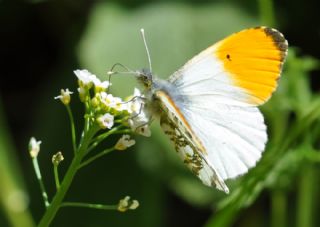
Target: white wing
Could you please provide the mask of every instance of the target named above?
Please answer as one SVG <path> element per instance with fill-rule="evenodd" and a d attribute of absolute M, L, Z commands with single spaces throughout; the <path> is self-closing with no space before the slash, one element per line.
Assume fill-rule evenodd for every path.
<path fill-rule="evenodd" d="M 254 166 L 261 156 L 261 152 L 264 150 L 267 139 L 266 128 L 263 118 L 259 110 L 255 107 L 247 107 L 228 105 L 228 103 L 223 104 L 217 103 L 210 103 L 202 102 L 195 97 L 189 97 L 189 104 L 180 104 L 179 108 L 187 121 L 189 122 L 190 126 L 194 133 L 202 143 L 207 152 L 204 156 L 209 164 L 213 166 L 219 176 L 223 179 L 233 178 L 248 171 L 249 168 Z"/>
<path fill-rule="evenodd" d="M 182 75 L 172 82 L 177 88 L 176 92 L 170 94 L 176 105 L 190 126 L 192 130 L 204 146 L 207 152 L 205 156 L 207 162 L 213 166 L 219 176 L 223 179 L 233 178 L 244 173 L 260 159 L 262 150 L 263 152 L 267 139 L 266 128 L 263 117 L 258 109 L 250 103 L 243 100 L 248 100 L 250 95 L 233 84 L 231 80 L 225 73 L 222 64 L 217 61 L 210 55 L 204 55 L 194 64 L 188 65 L 178 72 Z M 175 99 L 175 93 L 179 93 L 183 98 L 184 102 L 180 102 L 179 99 Z"/>
<path fill-rule="evenodd" d="M 229 189 L 216 171 L 212 164 L 208 163 L 207 159 L 204 155 L 204 151 L 202 146 L 197 139 L 193 134 L 188 125 L 184 121 L 179 111 L 171 101 L 170 97 L 166 95 L 163 91 L 158 91 L 156 94 L 157 97 L 163 110 L 160 123 L 163 130 L 169 137 L 171 141 L 172 141 L 177 152 L 183 161 L 195 175 L 197 175 L 205 185 L 210 186 L 216 186 L 220 190 L 229 193 Z"/>
<path fill-rule="evenodd" d="M 176 111 L 175 115 L 180 115 L 177 120 L 182 123 L 191 135 L 190 140 L 196 141 L 195 147 L 199 148 L 201 156 L 207 164 L 210 174 L 214 176 L 220 184 L 224 184 L 223 180 L 235 177 L 247 172 L 249 168 L 253 167 L 260 158 L 267 140 L 266 128 L 263 117 L 256 106 L 261 104 L 268 100 L 274 90 L 275 90 L 287 49 L 287 42 L 280 33 L 275 30 L 261 27 L 261 28 L 250 29 L 237 33 L 210 47 L 191 60 L 183 67 L 169 78 L 170 86 L 162 86 L 162 90 L 166 95 L 161 94 L 157 97 L 165 107 L 175 106 L 171 112 Z M 179 153 L 187 153 L 186 149 L 180 149 Z M 198 176 L 206 184 L 205 176 Z M 164 98 L 167 94 L 168 98 Z"/>

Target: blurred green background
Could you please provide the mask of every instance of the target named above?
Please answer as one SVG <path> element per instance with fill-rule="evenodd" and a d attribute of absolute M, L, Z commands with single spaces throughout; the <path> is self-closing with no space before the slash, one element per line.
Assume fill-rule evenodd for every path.
<path fill-rule="evenodd" d="M 225 36 L 248 27 L 266 25 L 279 29 L 287 37 L 290 47 L 289 54 L 278 89 L 272 99 L 261 108 L 265 115 L 270 139 L 262 160 L 245 176 L 227 182 L 231 189 L 230 196 L 216 190 L 203 186 L 182 164 L 156 122 L 153 123 L 153 134 L 151 138 L 136 137 L 137 145 L 123 152 L 114 152 L 79 172 L 67 196 L 67 200 L 97 203 L 114 204 L 126 195 L 139 200 L 141 206 L 133 212 L 100 211 L 77 208 L 61 208 L 51 226 L 136 226 L 140 227 L 207 226 L 295 226 L 308 227 L 320 225 L 319 209 L 320 115 L 319 77 L 320 39 L 320 17 L 317 1 L 286 0 L 280 1 L 262 0 L 236 1 L 178 0 L 174 1 L 118 0 L 109 1 L 43 0 L 16 1 L 4 0 L 0 3 L 1 53 L 0 142 L 0 226 L 34 226 L 42 216 L 44 209 L 39 187 L 27 149 L 29 138 L 33 136 L 42 141 L 39 162 L 50 199 L 55 190 L 51 160 L 51 156 L 59 150 L 63 151 L 65 159 L 61 166 L 61 172 L 65 172 L 72 156 L 71 138 L 68 119 L 64 107 L 53 99 L 63 87 L 76 91 L 76 79 L 71 70 L 85 68 L 103 78 L 114 63 L 119 62 L 133 69 L 140 69 L 148 65 L 139 29 L 145 29 L 153 63 L 153 70 L 158 77 L 166 78 L 194 55 Z M 136 80 L 125 76 L 114 76 L 112 92 L 121 96 L 131 94 L 136 84 Z M 82 119 L 82 106 L 74 96 L 72 105 L 78 124 Z"/>

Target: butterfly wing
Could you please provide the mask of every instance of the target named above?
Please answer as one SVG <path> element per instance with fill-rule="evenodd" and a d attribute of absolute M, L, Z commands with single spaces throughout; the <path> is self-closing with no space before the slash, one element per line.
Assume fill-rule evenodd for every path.
<path fill-rule="evenodd" d="M 244 106 L 253 105 L 260 105 L 267 101 L 277 86 L 277 81 L 280 76 L 283 63 L 287 54 L 288 44 L 282 34 L 274 29 L 263 27 L 259 27 L 244 30 L 234 34 L 211 46 L 189 61 L 179 70 L 170 77 L 169 81 L 178 87 L 185 94 L 189 96 L 204 96 L 212 102 L 224 103 L 228 101 L 236 105 Z"/>
<path fill-rule="evenodd" d="M 178 71 L 169 78 L 169 82 L 175 89 L 174 93 L 169 89 L 164 89 L 164 94 L 157 95 L 163 106 L 175 106 L 171 112 L 179 113 L 178 124 L 184 125 L 190 135 L 189 141 L 196 141 L 195 145 L 200 156 L 207 165 L 211 175 L 222 185 L 225 179 L 233 178 L 246 172 L 259 161 L 267 140 L 266 128 L 263 117 L 257 107 L 267 101 L 276 87 L 287 52 L 287 43 L 282 34 L 271 28 L 260 27 L 244 30 L 234 34 L 208 48 L 192 59 Z M 199 176 L 205 184 L 204 177 Z M 165 96 L 170 97 L 165 100 Z"/>
<path fill-rule="evenodd" d="M 207 158 L 204 156 L 205 150 L 200 142 L 190 129 L 189 125 L 184 119 L 180 112 L 170 98 L 164 91 L 159 91 L 155 94 L 160 104 L 163 111 L 161 115 L 160 123 L 162 128 L 166 135 L 168 135 L 171 141 L 172 141 L 177 152 L 184 162 L 194 174 L 198 176 L 205 185 L 210 186 L 216 186 L 220 190 L 229 193 L 229 189 L 224 182 L 216 172 L 214 168 L 211 164 L 207 162 Z"/>

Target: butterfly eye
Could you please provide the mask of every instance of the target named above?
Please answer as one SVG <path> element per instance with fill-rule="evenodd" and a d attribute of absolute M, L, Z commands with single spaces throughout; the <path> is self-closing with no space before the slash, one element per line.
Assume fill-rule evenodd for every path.
<path fill-rule="evenodd" d="M 150 71 L 151 70 L 146 69 L 142 69 L 140 72 L 139 70 L 138 79 L 147 89 L 150 89 L 152 85 L 152 75 Z"/>
<path fill-rule="evenodd" d="M 152 80 L 149 76 L 145 75 L 144 75 L 143 79 L 143 83 L 146 87 L 146 88 L 150 89 L 152 85 Z"/>

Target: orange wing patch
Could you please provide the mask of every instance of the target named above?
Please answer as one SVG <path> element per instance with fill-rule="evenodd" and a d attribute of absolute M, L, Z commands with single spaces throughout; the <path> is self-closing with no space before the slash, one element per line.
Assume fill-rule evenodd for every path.
<path fill-rule="evenodd" d="M 225 70 L 230 73 L 237 86 L 244 88 L 251 98 L 248 101 L 253 104 L 258 105 L 262 104 L 268 100 L 277 86 L 277 81 L 280 76 L 283 63 L 287 54 L 288 45 L 287 42 L 281 33 L 274 29 L 263 27 L 258 27 L 256 28 L 248 29 L 234 34 L 219 42 L 215 46 L 214 55 L 218 57 L 219 60 L 223 61 Z"/>

